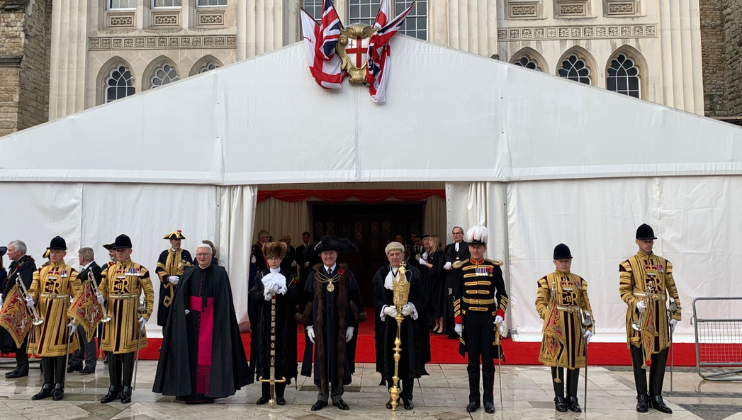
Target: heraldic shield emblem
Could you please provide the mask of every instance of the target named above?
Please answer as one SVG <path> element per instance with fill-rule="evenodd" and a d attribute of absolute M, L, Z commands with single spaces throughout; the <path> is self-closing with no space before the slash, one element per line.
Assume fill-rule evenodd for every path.
<path fill-rule="evenodd" d="M 369 25 L 355 24 L 354 25 L 341 29 L 337 47 L 337 53 L 341 60 L 341 68 L 348 74 L 350 83 L 359 84 L 366 84 L 367 53 L 370 38 L 378 29 Z"/>

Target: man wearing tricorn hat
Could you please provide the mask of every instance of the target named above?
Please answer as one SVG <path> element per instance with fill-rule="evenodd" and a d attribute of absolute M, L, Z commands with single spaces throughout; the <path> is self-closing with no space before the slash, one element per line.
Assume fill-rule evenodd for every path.
<path fill-rule="evenodd" d="M 681 319 L 681 307 L 676 286 L 674 280 L 672 263 L 653 253 L 653 245 L 656 238 L 650 225 L 642 224 L 636 231 L 636 243 L 639 249 L 635 255 L 619 265 L 621 299 L 628 305 L 626 319 L 627 345 L 631 353 L 637 396 L 636 411 L 647 412 L 649 407 L 664 413 L 672 413 L 671 409 L 664 404 L 662 397 L 662 389 L 670 342 L 671 332 Z M 647 392 L 646 364 L 650 360 L 649 394 Z M 668 314 L 671 318 L 668 322 Z"/>
<path fill-rule="evenodd" d="M 179 229 L 166 235 L 162 238 L 170 241 L 170 248 L 161 252 L 157 264 L 156 273 L 159 277 L 160 281 L 160 288 L 157 321 L 157 325 L 164 326 L 167 320 L 174 297 L 176 289 L 185 268 L 191 266 L 193 263 L 192 257 L 188 251 L 181 248 L 181 240 L 186 238 Z"/>
<path fill-rule="evenodd" d="M 258 405 L 266 404 L 271 399 L 269 383 L 265 381 L 270 379 L 271 358 L 273 358 L 274 372 L 274 379 L 281 380 L 285 378 L 285 382 L 275 383 L 275 400 L 278 405 L 285 405 L 284 390 L 291 380 L 297 378 L 297 339 L 295 318 L 297 299 L 296 281 L 292 272 L 281 266 L 283 260 L 287 254 L 287 244 L 283 241 L 266 243 L 262 248 L 269 267 L 259 272 L 256 277 L 255 285 L 251 291 L 254 305 L 254 319 L 252 323 L 251 356 L 251 368 L 255 370 L 255 375 L 263 381 L 261 397 L 256 401 Z M 275 305 L 272 311 L 273 299 L 275 299 Z M 272 357 L 271 350 L 276 351 Z M 271 326 L 276 326 L 273 331 Z"/>
<path fill-rule="evenodd" d="M 585 367 L 587 346 L 594 331 L 594 324 L 592 320 L 592 311 L 587 293 L 587 281 L 570 271 L 572 259 L 571 251 L 567 245 L 559 244 L 554 248 L 553 259 L 556 270 L 538 280 L 538 288 L 536 302 L 536 309 L 543 321 L 543 340 L 538 360 L 545 365 L 551 366 L 552 380 L 555 396 L 555 409 L 560 412 L 572 411 L 581 412 L 582 410 L 578 403 L 577 392 L 580 367 Z M 567 370 L 567 400 L 565 401 L 564 394 L 565 366 Z"/>
<path fill-rule="evenodd" d="M 341 399 L 344 391 L 343 386 L 351 383 L 351 375 L 354 371 L 355 355 L 355 347 L 357 336 L 356 328 L 359 322 L 365 321 L 366 317 L 356 279 L 350 270 L 337 264 L 338 253 L 357 251 L 357 247 L 347 239 L 343 238 L 326 237 L 310 247 L 309 251 L 320 256 L 322 262 L 314 266 L 308 275 L 305 288 L 309 300 L 301 317 L 309 338 L 314 345 L 314 383 L 319 389 L 318 400 L 312 407 L 312 412 L 327 407 L 330 396 L 334 406 L 347 411 L 350 407 Z M 311 376 L 312 361 L 311 352 L 305 352 L 302 368 L 302 375 Z"/>
<path fill-rule="evenodd" d="M 49 252 L 50 264 L 36 271 L 33 276 L 33 281 L 28 291 L 27 306 L 37 306 L 37 310 L 44 319 L 44 323 L 35 327 L 29 342 L 29 353 L 40 355 L 44 379 L 42 390 L 33 396 L 34 401 L 52 396 L 55 401 L 63 400 L 67 355 L 80 347 L 75 333 L 77 326 L 69 320 L 67 315 L 71 298 L 76 298 L 81 290 L 81 284 L 76 270 L 64 263 L 67 248 L 65 240 L 58 236 L 52 239 L 48 248 Z"/>
<path fill-rule="evenodd" d="M 374 293 L 374 305 L 377 314 L 375 339 L 376 345 L 376 371 L 382 375 L 382 380 L 391 390 L 395 373 L 394 344 L 397 334 L 397 309 L 394 304 L 393 286 L 396 281 L 410 282 L 408 301 L 402 308 L 404 319 L 401 324 L 400 335 L 402 352 L 398 367 L 398 387 L 402 390 L 400 397 L 406 411 L 415 408 L 412 400 L 415 379 L 427 374 L 425 367 L 430 355 L 429 342 L 423 338 L 428 337 L 427 319 L 421 316 L 425 311 L 427 291 L 419 270 L 407 265 L 405 278 L 400 278 L 400 267 L 404 257 L 405 246 L 398 242 L 390 242 L 385 249 L 389 263 L 378 270 L 373 279 Z M 391 397 L 385 408 L 392 409 Z"/>
<path fill-rule="evenodd" d="M 460 337 L 459 353 L 463 356 L 468 353 L 469 403 L 466 408 L 468 412 L 476 412 L 483 398 L 486 413 L 494 413 L 494 378 L 495 374 L 494 359 L 501 357 L 498 326 L 503 323 L 508 303 L 508 299 L 500 267 L 501 261 L 484 259 L 484 255 L 487 248 L 488 232 L 485 226 L 474 226 L 468 230 L 465 237 L 470 255 L 469 259 L 457 261 L 453 265 L 457 278 L 454 300 L 455 329 Z M 483 394 L 480 400 L 479 386 L 480 372 L 479 365 L 481 357 Z"/>
<path fill-rule="evenodd" d="M 136 350 L 148 347 L 145 325 L 153 310 L 154 294 L 149 272 L 145 267 L 131 260 L 132 246 L 131 238 L 123 234 L 117 237 L 112 248 L 116 251 L 117 263 L 107 268 L 102 274 L 98 297 L 100 303 L 106 302 L 107 311 L 113 319 L 104 325 L 101 347 L 103 351 L 109 352 L 109 371 L 110 385 L 108 393 L 100 402 L 107 403 L 119 398 L 123 404 L 131 402 L 131 391 Z M 144 292 L 145 306 L 140 314 L 139 309 L 139 298 Z"/>
<path fill-rule="evenodd" d="M 27 289 L 30 288 L 36 268 L 35 262 L 33 258 L 26 254 L 27 250 L 26 244 L 19 240 L 14 240 L 9 243 L 7 247 L 7 254 L 11 262 L 8 267 L 8 276 L 2 291 L 3 298 L 7 298 L 11 290 L 16 284 L 16 279 L 20 275 L 22 282 Z M 15 352 L 17 365 L 15 369 L 5 374 L 6 378 L 16 378 L 28 376 L 29 367 L 27 349 L 27 337 L 18 348 L 10 332 L 3 328 L 0 328 L 0 352 L 5 353 Z"/>

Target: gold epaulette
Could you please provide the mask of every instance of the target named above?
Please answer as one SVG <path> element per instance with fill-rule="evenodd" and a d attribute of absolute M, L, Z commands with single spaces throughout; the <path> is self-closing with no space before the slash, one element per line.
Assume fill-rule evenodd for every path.
<path fill-rule="evenodd" d="M 452 266 L 454 269 L 458 269 L 462 267 L 468 260 L 458 260 L 453 263 Z"/>
<path fill-rule="evenodd" d="M 496 266 L 500 266 L 503 265 L 503 261 L 499 260 L 495 260 L 487 259 L 486 261 L 490 262 L 491 263 Z"/>

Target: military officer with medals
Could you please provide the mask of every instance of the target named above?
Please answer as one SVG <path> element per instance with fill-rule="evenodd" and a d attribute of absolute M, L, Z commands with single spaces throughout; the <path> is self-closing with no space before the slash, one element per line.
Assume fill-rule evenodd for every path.
<path fill-rule="evenodd" d="M 67 355 L 79 348 L 76 331 L 77 326 L 68 319 L 67 313 L 70 306 L 71 298 L 76 298 L 81 291 L 81 284 L 77 271 L 63 262 L 67 249 L 65 240 L 58 236 L 52 239 L 48 248 L 50 263 L 34 272 L 33 280 L 26 299 L 28 306 L 36 306 L 44 321 L 41 325 L 35 326 L 29 342 L 29 353 L 40 355 L 44 382 L 41 391 L 33 396 L 31 400 L 39 400 L 52 396 L 54 401 L 63 400 L 64 384 L 67 365 Z"/>
<path fill-rule="evenodd" d="M 538 361 L 547 366 L 551 366 L 552 380 L 555 396 L 555 409 L 560 412 L 582 412 L 577 396 L 579 369 L 586 366 L 586 356 L 587 346 L 594 332 L 594 325 L 592 321 L 592 311 L 587 292 L 587 281 L 570 271 L 572 259 L 571 251 L 566 244 L 558 244 L 553 251 L 553 259 L 556 270 L 538 280 L 538 290 L 535 304 L 540 317 L 544 320 L 543 329 L 543 339 Z M 567 401 L 564 392 L 564 367 L 567 367 Z"/>
<path fill-rule="evenodd" d="M 483 400 L 486 413 L 494 413 L 494 379 L 495 373 L 494 360 L 501 357 L 499 327 L 503 323 L 508 303 L 508 296 L 506 292 L 500 266 L 503 262 L 496 260 L 488 260 L 483 257 L 487 249 L 488 233 L 487 228 L 483 226 L 474 226 L 467 231 L 465 238 L 471 256 L 466 260 L 459 260 L 452 265 L 455 271 L 457 280 L 453 296 L 453 310 L 455 317 L 455 331 L 460 337 L 459 353 L 463 356 L 468 354 L 467 370 L 469 378 L 469 403 L 466 408 L 467 412 L 476 412 Z M 480 357 L 482 362 L 483 392 L 481 400 L 479 391 L 480 375 Z"/>
<path fill-rule="evenodd" d="M 181 230 L 177 230 L 166 235 L 162 239 L 169 239 L 171 247 L 160 254 L 157 265 L 156 272 L 160 280 L 160 288 L 157 321 L 157 325 L 164 327 L 166 323 L 175 294 L 178 283 L 185 269 L 193 264 L 193 260 L 189 252 L 181 248 L 181 241 L 185 238 Z"/>
<path fill-rule="evenodd" d="M 108 312 L 112 319 L 103 326 L 101 350 L 108 352 L 110 385 L 108 393 L 100 402 L 107 403 L 120 398 L 122 403 L 131 403 L 131 398 L 135 353 L 148 346 L 145 325 L 153 310 L 154 294 L 149 272 L 145 267 L 131 260 L 132 242 L 128 236 L 122 234 L 117 237 L 112 248 L 116 251 L 117 263 L 107 268 L 102 274 L 98 297 L 100 303 L 106 302 Z M 140 310 L 140 296 L 144 292 L 145 304 Z"/>
<path fill-rule="evenodd" d="M 636 243 L 639 249 L 636 254 L 620 264 L 620 297 L 628 305 L 626 319 L 627 345 L 631 353 L 637 396 L 636 411 L 644 413 L 650 407 L 664 413 L 673 413 L 662 399 L 662 390 L 670 343 L 671 331 L 681 319 L 681 306 L 673 275 L 672 263 L 652 252 L 655 238 L 652 227 L 643 223 L 636 231 Z M 647 389 L 646 365 L 651 360 L 649 380 L 649 393 Z"/>

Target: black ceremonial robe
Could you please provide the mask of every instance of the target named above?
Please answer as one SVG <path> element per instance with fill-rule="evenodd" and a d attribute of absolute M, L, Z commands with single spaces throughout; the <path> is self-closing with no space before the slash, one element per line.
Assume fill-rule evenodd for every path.
<path fill-rule="evenodd" d="M 418 313 L 418 320 L 413 320 L 411 315 L 404 317 L 401 326 L 401 358 L 399 364 L 399 378 L 419 378 L 423 375 L 427 375 L 424 364 L 430 361 L 430 346 L 428 337 L 427 320 L 423 317 L 427 301 L 426 294 L 426 288 L 419 270 L 408 265 L 406 277 L 411 286 L 407 301 L 414 305 Z M 376 363 L 376 371 L 382 375 L 382 379 L 389 380 L 394 376 L 394 353 L 393 349 L 397 331 L 397 321 L 393 318 L 386 316 L 383 322 L 379 316 L 384 306 L 393 306 L 393 291 L 384 287 L 386 278 L 390 270 L 390 265 L 385 265 L 378 270 L 373 279 L 374 295 L 374 306 L 376 310 L 375 327 Z"/>
<path fill-rule="evenodd" d="M 297 328 L 295 316 L 297 295 L 296 284 L 293 273 L 288 272 L 281 268 L 280 272 L 286 279 L 287 290 L 285 294 L 276 294 L 276 300 L 275 323 L 276 327 L 275 336 L 276 349 L 275 360 L 275 379 L 287 379 L 286 385 L 291 383 L 290 378 L 297 378 Z M 261 377 L 265 380 L 270 379 L 270 336 L 271 314 L 271 302 L 264 299 L 264 287 L 261 278 L 270 273 L 269 269 L 261 272 L 256 276 L 255 285 L 251 291 L 254 305 L 251 339 L 251 367 L 255 372 L 256 378 Z"/>
<path fill-rule="evenodd" d="M 162 347 L 156 373 L 153 392 L 160 393 L 190 402 L 196 402 L 231 396 L 242 387 L 253 382 L 239 330 L 233 304 L 231 286 L 225 269 L 220 266 L 211 265 L 205 269 L 195 266 L 187 268 L 180 283 L 164 330 Z M 211 310 L 213 316 L 210 366 L 205 381 L 197 379 L 203 364 L 199 358 L 199 351 L 204 351 L 204 343 L 198 339 L 203 336 L 201 329 L 202 314 Z M 193 302 L 197 303 L 200 308 L 194 306 Z M 186 315 L 186 308 L 191 311 Z"/>

